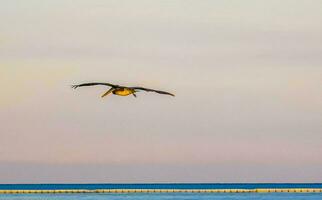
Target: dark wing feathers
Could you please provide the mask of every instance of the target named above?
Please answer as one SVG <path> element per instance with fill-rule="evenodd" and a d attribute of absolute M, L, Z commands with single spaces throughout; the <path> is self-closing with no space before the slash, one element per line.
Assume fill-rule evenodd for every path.
<path fill-rule="evenodd" d="M 175 95 L 168 92 L 157 90 L 147 88 L 141 87 L 131 87 L 132 89 L 139 90 L 143 90 L 149 92 L 156 92 L 156 93 L 168 95 L 175 96 Z"/>
<path fill-rule="evenodd" d="M 72 85 L 72 88 L 77 89 L 75 88 L 86 86 L 92 86 L 101 85 L 113 87 L 118 87 L 118 85 L 111 84 L 109 83 L 104 83 L 95 82 L 91 83 L 87 83 L 76 85 Z"/>

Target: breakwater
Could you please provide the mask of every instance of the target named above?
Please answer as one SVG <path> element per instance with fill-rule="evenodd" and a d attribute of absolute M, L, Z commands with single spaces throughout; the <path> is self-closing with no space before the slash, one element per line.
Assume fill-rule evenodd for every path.
<path fill-rule="evenodd" d="M 272 188 L 261 188 L 259 189 L 72 189 L 50 190 L 0 190 L 0 194 L 57 194 L 62 193 L 60 194 L 82 193 L 112 193 L 116 194 L 127 193 L 322 193 L 322 188 L 280 188 L 276 189 Z"/>

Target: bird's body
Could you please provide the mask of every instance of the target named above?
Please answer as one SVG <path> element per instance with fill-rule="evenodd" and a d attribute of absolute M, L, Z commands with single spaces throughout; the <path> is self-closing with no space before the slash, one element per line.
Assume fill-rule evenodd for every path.
<path fill-rule="evenodd" d="M 134 89 L 128 88 L 124 88 L 124 87 L 122 88 L 118 88 L 114 89 L 112 93 L 116 95 L 123 96 L 127 96 L 131 94 L 134 94 L 136 91 Z"/>
<path fill-rule="evenodd" d="M 151 92 L 155 92 L 161 94 L 169 95 L 174 96 L 174 95 L 168 92 L 157 90 L 141 87 L 129 87 L 111 84 L 109 83 L 99 83 L 96 82 L 92 83 L 87 83 L 76 85 L 74 85 L 71 87 L 75 89 L 79 87 L 89 86 L 102 85 L 111 87 L 108 91 L 103 94 L 102 97 L 104 97 L 110 94 L 111 93 L 115 95 L 124 96 L 132 95 L 136 97 L 136 95 L 135 93 L 141 90 L 144 91 Z"/>

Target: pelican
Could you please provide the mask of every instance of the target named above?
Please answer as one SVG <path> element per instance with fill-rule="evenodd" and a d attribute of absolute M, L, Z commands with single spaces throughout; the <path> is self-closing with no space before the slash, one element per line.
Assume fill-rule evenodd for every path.
<path fill-rule="evenodd" d="M 155 92 L 161 94 L 173 96 L 176 96 L 168 92 L 157 90 L 141 87 L 129 87 L 117 85 L 109 83 L 95 82 L 91 83 L 85 83 L 77 85 L 72 85 L 72 88 L 77 89 L 75 88 L 87 86 L 92 86 L 101 85 L 110 87 L 112 87 L 108 90 L 101 96 L 102 98 L 112 93 L 112 94 L 122 96 L 127 96 L 132 94 L 135 97 L 137 97 L 135 93 L 140 91 Z"/>

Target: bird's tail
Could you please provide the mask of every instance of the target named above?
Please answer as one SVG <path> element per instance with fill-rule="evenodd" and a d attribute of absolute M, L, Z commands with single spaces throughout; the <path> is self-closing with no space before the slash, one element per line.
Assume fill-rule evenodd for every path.
<path fill-rule="evenodd" d="M 113 92 L 114 88 L 111 88 L 101 96 L 102 98 L 108 95 L 112 92 Z"/>

